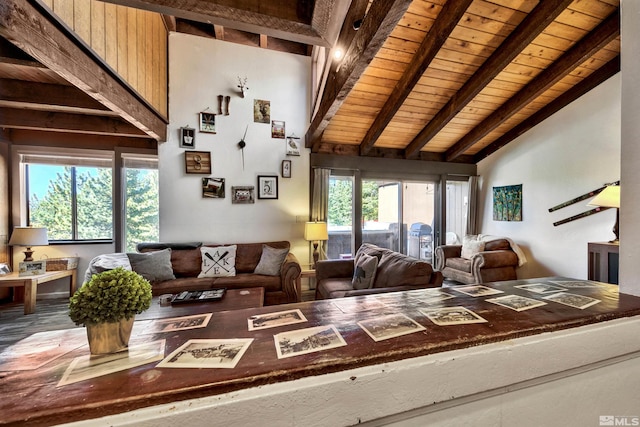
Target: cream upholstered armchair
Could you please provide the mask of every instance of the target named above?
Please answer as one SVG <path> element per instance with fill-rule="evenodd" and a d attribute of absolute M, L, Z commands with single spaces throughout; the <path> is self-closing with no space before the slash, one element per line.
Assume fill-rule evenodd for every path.
<path fill-rule="evenodd" d="M 435 269 L 441 272 L 446 279 L 450 279 L 467 284 L 473 284 L 497 281 L 517 279 L 516 269 L 525 263 L 526 259 L 520 248 L 510 239 L 505 237 L 481 236 L 465 236 L 462 245 L 445 245 L 437 247 L 435 251 Z"/>

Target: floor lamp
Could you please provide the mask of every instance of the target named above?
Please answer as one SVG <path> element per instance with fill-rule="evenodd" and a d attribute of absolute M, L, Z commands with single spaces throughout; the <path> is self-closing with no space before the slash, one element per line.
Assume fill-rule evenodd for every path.
<path fill-rule="evenodd" d="M 320 241 L 324 241 L 328 240 L 328 233 L 327 226 L 326 222 L 313 221 L 313 222 L 305 222 L 304 238 L 305 240 L 313 242 L 313 269 L 316 269 L 316 264 L 319 258 L 318 246 Z"/>

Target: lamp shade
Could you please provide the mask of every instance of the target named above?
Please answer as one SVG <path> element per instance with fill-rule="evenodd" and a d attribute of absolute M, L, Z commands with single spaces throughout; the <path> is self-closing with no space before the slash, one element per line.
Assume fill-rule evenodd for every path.
<path fill-rule="evenodd" d="M 48 244 L 47 228 L 41 227 L 15 227 L 11 236 L 9 243 L 9 245 L 16 246 L 23 246 L 27 247 L 36 246 L 44 246 Z"/>
<path fill-rule="evenodd" d="M 620 186 L 614 185 L 610 185 L 600 192 L 589 204 L 590 206 L 594 206 L 614 208 L 620 208 Z"/>
<path fill-rule="evenodd" d="M 327 226 L 326 222 L 306 222 L 305 224 L 304 239 L 308 241 L 320 241 L 328 240 L 328 233 Z"/>

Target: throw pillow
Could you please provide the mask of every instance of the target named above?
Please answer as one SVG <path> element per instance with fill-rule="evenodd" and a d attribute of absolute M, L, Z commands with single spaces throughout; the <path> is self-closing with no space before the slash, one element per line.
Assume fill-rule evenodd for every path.
<path fill-rule="evenodd" d="M 207 247 L 200 247 L 202 258 L 201 271 L 198 276 L 198 278 L 209 277 L 227 277 L 236 275 L 235 265 L 237 245 L 233 245 L 229 246 Z"/>
<path fill-rule="evenodd" d="M 378 258 L 364 253 L 358 257 L 358 261 L 355 265 L 354 274 L 352 280 L 352 287 L 355 289 L 368 289 L 373 286 L 378 264 Z"/>
<path fill-rule="evenodd" d="M 465 236 L 463 239 L 463 243 L 461 253 L 461 257 L 466 259 L 470 259 L 476 254 L 484 250 L 485 246 L 485 241 L 477 240 L 477 236 Z"/>
<path fill-rule="evenodd" d="M 132 270 L 141 275 L 152 283 L 175 279 L 171 262 L 171 249 L 163 249 L 165 250 L 143 253 L 127 253 Z"/>
<path fill-rule="evenodd" d="M 289 252 L 288 248 L 277 249 L 263 244 L 261 257 L 259 262 L 254 271 L 255 274 L 274 276 L 279 276 L 281 267 Z"/>

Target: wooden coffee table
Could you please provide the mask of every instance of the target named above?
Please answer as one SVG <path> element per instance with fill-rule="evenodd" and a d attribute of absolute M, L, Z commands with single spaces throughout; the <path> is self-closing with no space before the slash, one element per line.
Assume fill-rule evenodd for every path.
<path fill-rule="evenodd" d="M 263 306 L 264 298 L 264 288 L 260 287 L 240 289 L 228 289 L 221 300 L 201 303 L 186 303 L 164 306 L 159 305 L 159 297 L 154 297 L 150 308 L 144 312 L 136 316 L 136 320 L 146 320 L 198 314 L 250 308 L 258 308 Z"/>

